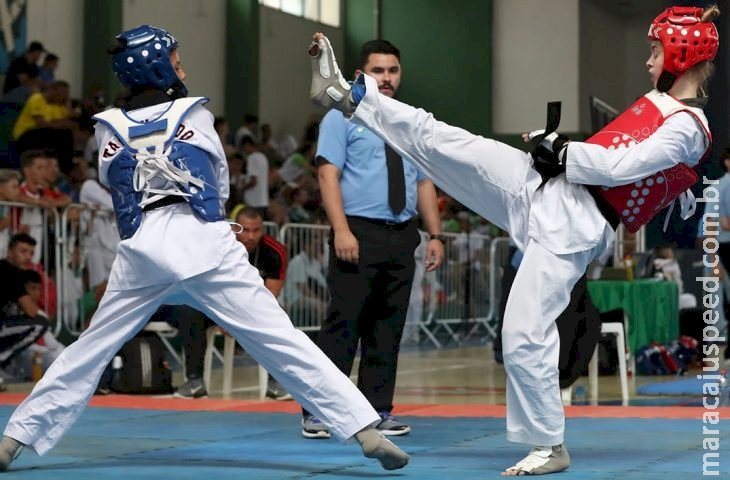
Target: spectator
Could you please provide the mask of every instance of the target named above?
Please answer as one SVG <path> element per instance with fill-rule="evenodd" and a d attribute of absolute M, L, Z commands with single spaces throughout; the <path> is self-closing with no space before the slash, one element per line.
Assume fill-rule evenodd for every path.
<path fill-rule="evenodd" d="M 294 322 L 308 320 L 317 320 L 323 317 L 327 306 L 326 302 L 327 284 L 324 274 L 323 253 L 323 245 L 316 241 L 304 242 L 303 249 L 292 258 L 287 269 L 286 279 L 281 296 L 281 302 L 289 313 Z"/>
<path fill-rule="evenodd" d="M 19 85 L 6 93 L 2 95 L 1 103 L 8 108 L 12 108 L 15 114 L 11 117 L 2 117 L 9 120 L 10 130 L 12 132 L 12 127 L 16 121 L 19 114 L 31 95 L 40 92 L 41 86 L 40 78 L 37 71 L 31 70 L 23 79 Z"/>
<path fill-rule="evenodd" d="M 38 274 L 27 268 L 31 263 L 36 244 L 35 240 L 27 234 L 19 233 L 12 237 L 8 246 L 7 256 L 0 261 L 0 315 L 2 319 L 0 323 L 0 368 L 4 371 L 15 356 L 35 342 L 48 329 L 48 319 L 43 315 L 34 292 L 29 293 L 26 289 L 27 280 L 38 280 Z"/>
<path fill-rule="evenodd" d="M 275 296 L 280 296 L 287 269 L 286 247 L 264 232 L 263 218 L 255 208 L 245 207 L 235 214 L 235 222 L 242 228 L 236 235 L 237 240 L 244 245 L 248 253 L 248 260 L 259 272 L 264 282 L 264 286 Z M 204 354 L 206 347 L 206 329 L 214 324 L 205 315 L 188 307 L 180 307 L 176 313 L 180 318 L 177 325 L 182 339 L 185 353 L 186 383 L 176 390 L 175 396 L 183 398 L 200 398 L 207 395 L 206 387 L 203 382 L 204 364 Z M 269 375 L 266 396 L 278 400 L 289 400 L 292 398 L 273 377 Z"/>
<path fill-rule="evenodd" d="M 270 124 L 263 124 L 261 127 L 261 141 L 258 146 L 259 150 L 266 156 L 269 161 L 271 167 L 278 168 L 283 164 L 283 159 L 278 145 L 273 138 L 272 128 Z"/>
<path fill-rule="evenodd" d="M 17 202 L 20 194 L 19 185 L 20 174 L 15 170 L 7 169 L 0 169 L 0 202 Z M 14 224 L 10 206 L 0 205 L 0 258 L 5 258 L 6 252 L 11 233 L 14 229 Z M 17 230 L 24 230 L 27 234 L 27 226 L 20 228 Z"/>
<path fill-rule="evenodd" d="M 44 150 L 28 150 L 21 155 L 21 168 L 23 181 L 20 185 L 20 193 L 17 201 L 31 206 L 20 209 L 15 207 L 14 212 L 17 224 L 23 224 L 28 226 L 28 233 L 35 239 L 40 239 L 42 245 L 47 233 L 44 229 L 44 219 L 43 209 L 52 209 L 54 204 L 42 195 L 46 185 L 45 181 L 48 164 L 48 159 Z M 42 249 L 37 247 L 34 251 L 34 263 L 38 263 L 41 259 Z"/>
<path fill-rule="evenodd" d="M 58 341 L 50 329 L 47 329 L 36 341 L 26 348 L 17 353 L 12 359 L 9 369 L 16 380 L 27 381 L 38 379 L 33 377 L 33 366 L 36 361 L 36 356 L 40 356 L 42 371 L 46 370 L 66 347 Z M 38 272 L 31 270 L 24 270 L 25 284 L 25 291 L 32 301 L 39 305 L 42 289 L 42 277 Z M 39 311 L 39 316 L 46 317 L 45 312 Z"/>
<path fill-rule="evenodd" d="M 309 194 L 307 190 L 303 188 L 297 187 L 290 190 L 290 204 L 287 212 L 290 223 L 311 223 L 312 216 L 309 211 L 304 207 L 309 200 Z"/>
<path fill-rule="evenodd" d="M 105 283 L 109 276 L 120 239 L 115 218 L 113 212 L 113 203 L 111 194 L 109 189 L 101 184 L 94 178 L 87 178 L 82 185 L 79 194 L 79 202 L 93 208 L 93 212 L 85 211 L 81 221 L 81 231 L 87 234 L 87 254 L 88 280 L 90 289 L 96 288 Z"/>
<path fill-rule="evenodd" d="M 268 161 L 264 155 L 257 150 L 253 140 L 249 137 L 244 137 L 241 143 L 242 150 L 246 155 L 246 166 L 247 180 L 243 188 L 243 198 L 246 206 L 252 207 L 258 210 L 264 218 L 267 214 L 267 210 L 269 203 L 269 188 L 268 184 L 269 170 L 269 166 Z"/>
<path fill-rule="evenodd" d="M 308 188 L 312 187 L 314 176 L 314 168 L 312 162 L 316 148 L 316 144 L 309 142 L 305 142 L 297 151 L 288 157 L 278 172 L 279 176 L 284 183 L 290 187 L 304 186 Z"/>
<path fill-rule="evenodd" d="M 244 201 L 244 192 L 248 185 L 249 180 L 245 172 L 246 168 L 246 160 L 242 154 L 235 152 L 226 156 L 229 169 L 229 178 L 230 186 L 229 197 L 226 203 L 226 212 L 231 212 L 234 207 Z"/>
<path fill-rule="evenodd" d="M 426 255 L 426 271 L 432 271 L 441 264 L 443 249 L 436 193 L 433 183 L 368 129 L 349 123 L 341 113 L 333 110 L 326 115 L 320 124 L 317 154 L 319 182 L 324 207 L 331 225 L 328 282 L 330 301 L 317 341 L 318 345 L 346 375 L 350 373 L 359 342 L 362 353 L 357 385 L 383 420 L 376 426 L 384 435 L 404 435 L 410 432 L 410 427 L 392 417 L 398 356 L 415 268 L 414 252 L 420 241 L 415 215 L 418 208 L 430 235 Z M 388 96 L 395 96 L 401 80 L 400 51 L 386 40 L 374 40 L 362 45 L 359 69 L 377 79 L 379 91 Z M 307 438 L 329 438 L 329 431 L 314 417 L 305 411 L 301 434 Z"/>
<path fill-rule="evenodd" d="M 18 151 L 22 152 L 32 149 L 51 149 L 55 151 L 59 159 L 61 169 L 65 174 L 70 168 L 74 148 L 73 137 L 73 129 L 75 125 L 72 119 L 72 112 L 70 108 L 69 85 L 63 81 L 56 81 L 42 90 L 42 92 L 31 95 L 22 109 L 13 129 L 13 137 L 16 141 Z"/>
<path fill-rule="evenodd" d="M 259 143 L 258 126 L 258 116 L 251 114 L 246 114 L 244 117 L 244 124 L 235 132 L 234 144 L 239 150 L 243 150 L 243 145 L 242 143 L 245 138 L 249 138 L 255 146 Z"/>
<path fill-rule="evenodd" d="M 55 80 L 55 72 L 58 66 L 59 62 L 59 57 L 52 53 L 47 53 L 44 58 L 43 62 L 39 68 L 39 76 L 43 87 L 52 84 Z"/>
<path fill-rule="evenodd" d="M 666 244 L 656 246 L 654 251 L 653 270 L 654 274 L 660 274 L 663 279 L 677 283 L 679 296 L 679 309 L 684 309 L 695 308 L 697 305 L 697 300 L 694 294 L 684 292 L 684 284 L 682 278 L 682 273 L 679 264 L 675 258 L 674 248 L 673 245 Z"/>
<path fill-rule="evenodd" d="M 46 152 L 47 164 L 44 173 L 44 181 L 45 185 L 42 189 L 42 198 L 46 199 L 53 208 L 63 209 L 71 203 L 71 197 L 62 191 L 69 189 L 68 181 L 65 176 L 60 171 L 58 160 L 54 153 L 50 152 Z"/>
<path fill-rule="evenodd" d="M 15 58 L 10 64 L 6 73 L 6 77 L 3 92 L 4 95 L 17 87 L 30 77 L 38 74 L 38 68 L 37 63 L 45 50 L 41 42 L 36 41 L 31 42 L 26 51 L 23 55 Z"/>
<path fill-rule="evenodd" d="M 218 135 L 224 150 L 226 157 L 228 157 L 236 152 L 236 147 L 231 143 L 230 136 L 230 125 L 228 121 L 225 117 L 220 116 L 214 118 L 214 128 Z"/>

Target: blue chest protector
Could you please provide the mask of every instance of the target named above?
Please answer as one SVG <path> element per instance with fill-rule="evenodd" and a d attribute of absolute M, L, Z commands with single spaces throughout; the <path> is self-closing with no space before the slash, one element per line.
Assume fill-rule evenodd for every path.
<path fill-rule="evenodd" d="M 203 221 L 213 222 L 223 220 L 224 215 L 217 183 L 217 178 L 209 152 L 175 137 L 179 127 L 186 114 L 196 105 L 208 101 L 200 97 L 176 99 L 168 110 L 154 120 L 146 123 L 136 122 L 119 109 L 109 110 L 93 117 L 99 122 L 110 128 L 122 143 L 122 149 L 110 163 L 107 174 L 119 231 L 122 240 L 132 237 L 141 223 L 144 206 L 170 195 L 180 196 L 188 201 L 194 214 Z"/>

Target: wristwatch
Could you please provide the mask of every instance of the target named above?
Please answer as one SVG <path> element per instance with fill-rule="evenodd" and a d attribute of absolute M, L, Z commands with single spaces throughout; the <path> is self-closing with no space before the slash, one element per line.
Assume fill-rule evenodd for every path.
<path fill-rule="evenodd" d="M 445 244 L 446 240 L 446 236 L 442 234 L 430 234 L 429 239 L 430 240 L 437 240 L 441 242 L 443 244 Z"/>

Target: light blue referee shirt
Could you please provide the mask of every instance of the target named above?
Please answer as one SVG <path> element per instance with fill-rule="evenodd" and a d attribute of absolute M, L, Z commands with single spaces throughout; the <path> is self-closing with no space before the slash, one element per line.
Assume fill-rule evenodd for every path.
<path fill-rule="evenodd" d="M 390 208 L 388 202 L 388 177 L 384 142 L 367 128 L 348 122 L 340 111 L 332 110 L 325 115 L 320 125 L 317 153 L 317 157 L 323 157 L 341 171 L 340 184 L 345 215 L 356 216 L 395 222 L 404 222 L 416 215 L 417 197 L 417 182 L 427 178 L 408 161 L 403 161 L 406 188 L 406 207 L 397 217 Z"/>

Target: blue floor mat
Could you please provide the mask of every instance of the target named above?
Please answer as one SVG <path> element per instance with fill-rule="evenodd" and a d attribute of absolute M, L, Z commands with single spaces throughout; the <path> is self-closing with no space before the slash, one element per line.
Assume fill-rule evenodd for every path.
<path fill-rule="evenodd" d="M 77 423 L 53 450 L 43 457 L 25 451 L 0 478 L 71 480 L 96 479 L 153 479 L 240 480 L 397 478 L 427 480 L 499 479 L 501 470 L 515 463 L 527 453 L 526 447 L 505 442 L 503 418 L 447 418 L 399 417 L 413 427 L 412 434 L 394 440 L 411 455 L 411 464 L 407 468 L 393 472 L 382 470 L 376 461 L 363 458 L 356 443 L 341 444 L 334 440 L 307 440 L 300 436 L 298 414 L 186 411 L 158 411 L 98 408 L 89 408 Z M 567 420 L 566 444 L 572 457 L 571 469 L 560 476 L 560 480 L 637 479 L 678 480 L 700 478 L 702 471 L 702 419 L 691 420 L 616 418 L 576 418 Z M 730 432 L 724 419 L 720 425 L 722 452 L 730 443 Z M 0 421 L 6 421 L 12 411 L 12 407 L 0 407 Z M 721 462 L 721 475 L 730 474 L 730 461 Z"/>

